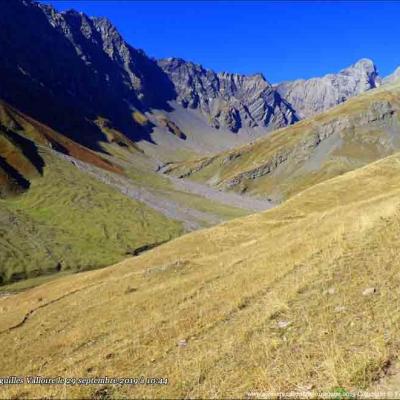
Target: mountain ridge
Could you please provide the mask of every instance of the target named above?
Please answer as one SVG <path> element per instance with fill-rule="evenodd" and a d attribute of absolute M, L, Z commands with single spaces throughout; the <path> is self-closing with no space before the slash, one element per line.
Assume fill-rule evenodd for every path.
<path fill-rule="evenodd" d="M 292 81 L 285 81 L 274 85 L 283 98 L 285 98 L 294 108 L 299 119 L 303 119 L 324 111 L 347 100 L 352 97 L 377 87 L 381 85 L 381 80 L 378 76 L 377 69 L 372 60 L 363 58 L 350 66 L 341 70 L 337 73 L 330 73 L 323 76 L 307 79 L 300 79 Z"/>
<path fill-rule="evenodd" d="M 192 62 L 177 58 L 157 60 L 127 43 L 109 19 L 102 17 L 89 17 L 83 13 L 72 10 L 57 12 L 54 7 L 31 1 L 16 0 L 4 6 L 0 18 L 2 35 L 13 40 L 0 40 L 0 50 L 7 55 L 7 61 L 2 67 L 3 81 L 0 85 L 0 96 L 12 105 L 84 145 L 100 150 L 98 143 L 108 141 L 94 121 L 100 117 L 109 120 L 113 126 L 131 140 L 153 142 L 154 123 L 168 137 L 169 131 L 156 122 L 142 124 L 131 117 L 133 112 L 150 113 L 157 108 L 168 114 L 173 108 L 172 100 L 197 111 L 216 134 L 220 129 L 234 134 L 249 131 L 248 141 L 271 130 L 292 124 L 308 115 L 328 108 L 374 86 L 376 68 L 366 66 L 360 76 L 371 78 L 371 85 L 356 84 L 350 85 L 336 78 L 321 89 L 320 84 L 325 78 L 314 78 L 304 87 L 295 81 L 271 85 L 262 73 L 247 75 L 212 71 Z M 308 112 L 296 99 L 299 91 L 312 99 L 305 105 L 312 110 Z M 354 68 L 347 79 L 354 81 L 358 79 Z M 18 48 L 31 48 L 30 55 L 21 53 Z M 227 137 L 227 145 L 235 145 L 235 139 Z M 49 57 L 45 55 L 48 48 L 52 48 L 54 54 Z M 327 93 L 333 98 L 325 103 L 323 98 Z M 179 143 L 183 144 L 187 133 L 183 132 Z M 68 111 L 68 119 L 60 112 L 62 108 Z M 342 76 L 345 69 L 336 74 L 326 76 Z M 16 28 L 22 25 L 26 26 L 22 32 Z M 27 32 L 34 32 L 34 40 Z"/>
<path fill-rule="evenodd" d="M 297 121 L 291 108 L 276 92 L 262 74 L 243 75 L 225 72 L 217 73 L 200 65 L 177 58 L 160 59 L 158 63 L 174 83 L 177 94 L 177 101 L 185 107 L 197 108 L 210 117 L 210 124 L 218 129 L 222 124 L 235 133 L 242 127 L 252 128 L 259 125 L 270 129 L 282 127 Z"/>
<path fill-rule="evenodd" d="M 399 105 L 399 85 L 384 85 L 378 88 L 364 93 L 315 116 L 276 131 L 249 144 L 201 158 L 166 164 L 161 171 L 183 178 L 188 178 L 227 190 L 250 193 L 262 196 L 268 196 L 276 201 L 281 201 L 310 185 L 391 154 L 400 148 L 400 137 L 398 133 Z"/>

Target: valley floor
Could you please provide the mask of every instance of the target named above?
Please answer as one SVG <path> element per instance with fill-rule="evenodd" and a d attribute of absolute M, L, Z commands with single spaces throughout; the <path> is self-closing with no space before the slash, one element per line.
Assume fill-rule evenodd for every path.
<path fill-rule="evenodd" d="M 166 186 L 162 188 L 152 186 L 151 183 L 142 181 L 136 183 L 131 179 L 106 171 L 68 156 L 55 152 L 60 157 L 67 160 L 80 169 L 93 176 L 97 179 L 117 189 L 126 196 L 144 203 L 169 218 L 183 223 L 186 230 L 189 231 L 223 222 L 230 215 L 223 215 L 230 213 L 235 216 L 241 216 L 258 211 L 263 211 L 272 207 L 272 203 L 268 200 L 221 191 L 210 186 L 182 179 L 178 179 L 172 176 L 162 176 L 157 178 Z M 209 209 L 196 208 L 196 197 L 198 201 L 209 202 Z M 149 177 L 157 173 L 144 169 L 141 172 Z M 192 206 L 189 206 L 191 194 L 194 200 Z M 186 202 L 182 199 L 189 198 Z"/>

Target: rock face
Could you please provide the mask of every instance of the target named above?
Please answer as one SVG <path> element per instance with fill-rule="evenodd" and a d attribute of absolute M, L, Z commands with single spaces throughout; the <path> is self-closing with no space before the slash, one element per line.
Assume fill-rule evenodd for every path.
<path fill-rule="evenodd" d="M 291 107 L 283 100 L 279 94 L 261 74 L 247 76 L 229 73 L 217 73 L 199 65 L 176 58 L 169 58 L 158 61 L 159 66 L 163 69 L 174 84 L 178 102 L 185 107 L 199 110 L 208 117 L 211 125 L 216 128 L 225 127 L 236 133 L 241 127 L 252 128 L 259 126 L 273 129 L 282 127 L 298 121 Z"/>
<path fill-rule="evenodd" d="M 380 85 L 381 82 L 378 76 L 376 67 L 372 61 L 368 59 L 361 59 L 358 62 L 336 74 L 329 74 L 320 78 L 314 78 L 306 80 L 299 80 L 283 82 L 274 86 L 282 97 L 291 105 L 299 119 L 307 118 L 345 101 L 350 98 Z"/>
<path fill-rule="evenodd" d="M 136 109 L 144 111 L 151 107 L 167 107 L 166 101 L 174 97 L 173 85 L 155 61 L 149 58 L 142 52 L 127 44 L 112 24 L 105 18 L 90 18 L 76 11 L 56 12 L 52 7 L 27 0 L 15 0 L 8 2 L 0 2 L 0 51 L 3 56 L 0 65 L 1 80 L 0 85 L 0 96 L 10 104 L 44 122 L 83 144 L 93 147 L 95 142 L 105 139 L 98 127 L 90 122 L 101 116 L 109 120 L 115 127 L 134 139 L 140 139 L 144 134 L 132 119 L 132 112 Z"/>
<path fill-rule="evenodd" d="M 337 74 L 314 79 L 286 82 L 273 86 L 261 74 L 243 75 L 228 73 L 217 73 L 181 59 L 173 58 L 156 61 L 127 43 L 112 24 L 106 18 L 92 18 L 72 10 L 59 13 L 53 7 L 28 0 L 0 1 L 0 51 L 3 56 L 0 65 L 0 98 L 16 108 L 80 143 L 93 149 L 100 150 L 97 142 L 108 141 L 107 136 L 95 121 L 107 119 L 109 125 L 132 140 L 152 140 L 151 136 L 153 125 L 140 123 L 133 117 L 156 109 L 172 112 L 171 101 L 176 100 L 182 107 L 198 110 L 212 127 L 238 133 L 241 128 L 261 135 L 265 131 L 283 127 L 335 105 L 378 84 L 376 69 L 370 60 L 362 60 Z"/>

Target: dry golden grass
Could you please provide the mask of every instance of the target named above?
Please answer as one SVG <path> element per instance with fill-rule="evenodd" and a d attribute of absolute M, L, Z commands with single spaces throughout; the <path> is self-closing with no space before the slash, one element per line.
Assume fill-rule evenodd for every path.
<path fill-rule="evenodd" d="M 118 386 L 105 388 L 97 386 L 28 386 L 0 387 L 0 396 L 76 398 L 102 396 L 139 398 L 177 398 L 244 397 L 248 391 L 274 391 L 303 390 L 313 385 L 314 390 L 329 390 L 337 386 L 349 390 L 367 387 L 384 372 L 390 362 L 398 356 L 400 342 L 399 327 L 400 262 L 398 258 L 400 233 L 400 155 L 396 155 L 307 189 L 273 210 L 228 222 L 213 228 L 191 233 L 137 257 L 105 269 L 62 278 L 14 296 L 0 299 L 0 376 L 15 375 L 70 376 L 167 377 L 169 385 Z M 375 294 L 364 296 L 363 290 L 376 287 Z M 187 345 L 178 346 L 183 339 Z"/>

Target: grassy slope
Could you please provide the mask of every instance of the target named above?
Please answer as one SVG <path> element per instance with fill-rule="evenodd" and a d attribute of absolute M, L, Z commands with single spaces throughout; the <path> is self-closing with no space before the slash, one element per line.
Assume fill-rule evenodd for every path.
<path fill-rule="evenodd" d="M 0 376 L 39 373 L 44 376 L 153 376 L 169 378 L 168 386 L 102 387 L 13 386 L 1 388 L 3 397 L 24 393 L 28 397 L 39 396 L 72 397 L 93 396 L 95 391 L 113 396 L 146 397 L 242 397 L 250 390 L 266 391 L 301 390 L 313 384 L 315 389 L 331 389 L 338 386 L 350 389 L 366 387 L 384 371 L 400 350 L 399 284 L 400 280 L 399 243 L 400 221 L 400 155 L 396 155 L 304 190 L 273 210 L 228 222 L 213 228 L 186 235 L 140 256 L 109 268 L 66 277 L 14 296 L 0 299 L 0 333 L 3 353 L 0 359 Z M 362 291 L 371 287 L 378 289 L 375 294 L 364 296 Z M 177 345 L 182 338 L 187 341 L 186 347 Z M 19 325 L 27 313 L 27 321 Z"/>
<path fill-rule="evenodd" d="M 49 127 L 21 112 L 0 99 L 0 128 L 9 130 L 18 136 L 22 134 L 24 137 L 28 138 L 34 142 L 41 145 L 54 148 L 72 156 L 82 161 L 90 163 L 98 167 L 117 173 L 122 173 L 123 171 L 112 163 L 93 151 L 75 142 L 63 135 L 55 131 Z M 0 156 L 2 156 L 2 149 L 0 146 Z"/>
<path fill-rule="evenodd" d="M 60 268 L 64 271 L 78 271 L 112 264 L 122 259 L 128 250 L 176 237 L 183 232 L 181 225 L 138 203 L 126 198 L 63 161 L 50 155 L 44 147 L 53 147 L 81 160 L 110 171 L 128 175 L 133 181 L 151 190 L 158 196 L 175 200 L 183 206 L 210 213 L 224 219 L 247 215 L 249 211 L 219 204 L 197 196 L 175 190 L 169 180 L 155 173 L 146 156 L 130 141 L 112 127 L 107 120 L 99 118 L 96 122 L 105 133 L 109 142 L 101 144 L 109 154 L 99 154 L 80 145 L 17 110 L 0 100 L 0 199 L 0 258 L 0 284 L 18 281 L 12 285 L 2 286 L 1 290 L 19 290 L 42 282 L 50 278 L 42 275 L 55 272 Z M 23 191 L 27 192 L 23 197 L 17 198 Z M 33 278 L 23 283 L 20 279 Z"/>
<path fill-rule="evenodd" d="M 30 189 L 21 196 L 0 201 L 0 272 L 3 282 L 29 277 L 48 272 L 55 272 L 58 265 L 64 270 L 84 270 L 108 265 L 122 259 L 127 251 L 151 243 L 161 242 L 177 236 L 182 232 L 181 225 L 150 209 L 141 203 L 131 200 L 80 171 L 69 163 L 43 151 L 41 156 L 46 160 L 43 176 L 32 180 Z"/>
<path fill-rule="evenodd" d="M 315 117 L 300 122 L 292 126 L 276 131 L 272 134 L 253 143 L 203 159 L 172 164 L 169 168 L 169 172 L 176 175 L 188 175 L 195 180 L 208 182 L 223 188 L 232 188 L 237 191 L 244 191 L 271 197 L 277 200 L 285 199 L 313 185 L 364 165 L 393 153 L 400 148 L 398 117 L 400 106 L 400 85 L 392 85 L 368 92 Z M 257 169 L 265 169 L 257 176 Z M 255 176 L 250 176 L 254 172 Z"/>

